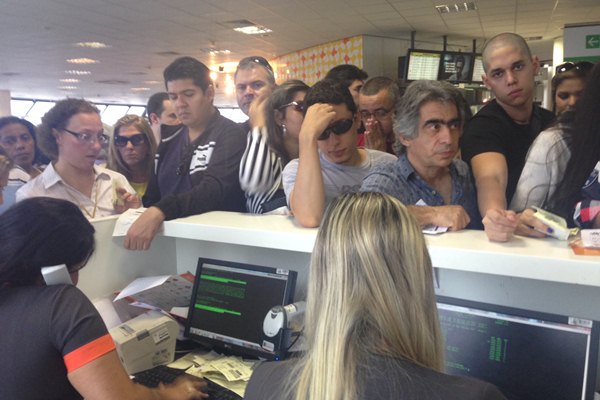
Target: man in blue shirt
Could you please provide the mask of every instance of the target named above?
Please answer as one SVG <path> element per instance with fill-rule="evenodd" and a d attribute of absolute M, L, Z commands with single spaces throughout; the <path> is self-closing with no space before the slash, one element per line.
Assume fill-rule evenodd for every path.
<path fill-rule="evenodd" d="M 447 227 L 451 230 L 458 230 L 468 227 L 478 227 L 480 223 L 475 192 L 468 166 L 456 157 L 464 123 L 470 116 L 470 110 L 460 92 L 453 86 L 445 82 L 431 81 L 416 81 L 410 85 L 399 103 L 394 122 L 394 131 L 397 137 L 399 157 L 397 162 L 379 166 L 371 171 L 363 181 L 361 191 L 382 192 L 393 196 L 405 203 L 422 226 L 432 225 Z"/>

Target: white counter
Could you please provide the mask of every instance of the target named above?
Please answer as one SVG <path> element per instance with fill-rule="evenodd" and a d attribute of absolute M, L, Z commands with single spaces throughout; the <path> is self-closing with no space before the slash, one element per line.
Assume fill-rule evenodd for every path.
<path fill-rule="evenodd" d="M 504 305 L 590 318 L 600 319 L 600 272 L 600 256 L 576 256 L 566 243 L 551 239 L 534 239 L 517 237 L 509 243 L 490 243 L 482 231 L 462 231 L 426 237 L 439 285 L 436 290 L 439 294 Z M 299 227 L 290 216 L 264 216 L 224 212 L 211 212 L 205 214 L 164 222 L 164 232 L 156 237 L 150 250 L 146 252 L 126 251 L 122 246 L 122 238 L 111 238 L 114 217 L 93 222 L 97 232 L 97 253 L 82 273 L 80 287 L 92 298 L 121 288 L 138 276 L 178 273 L 195 270 L 198 256 L 294 269 L 299 272 L 296 296 L 304 296 L 309 262 L 317 231 Z"/>

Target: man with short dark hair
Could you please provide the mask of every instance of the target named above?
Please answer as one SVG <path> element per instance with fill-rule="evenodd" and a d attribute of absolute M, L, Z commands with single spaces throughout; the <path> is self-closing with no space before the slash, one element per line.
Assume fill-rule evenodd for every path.
<path fill-rule="evenodd" d="M 386 193 L 401 200 L 415 216 L 422 226 L 432 225 L 446 227 L 454 231 L 469 227 L 478 227 L 480 218 L 477 209 L 476 196 L 468 166 L 462 161 L 455 158 L 458 151 L 459 141 L 464 123 L 471 115 L 467 104 L 458 89 L 446 82 L 430 81 L 415 81 L 409 85 L 399 104 L 394 122 L 394 128 L 400 148 L 397 162 L 382 165 L 373 170 L 363 181 L 361 191 L 369 191 Z"/>
<path fill-rule="evenodd" d="M 360 91 L 365 81 L 368 77 L 367 72 L 352 64 L 342 64 L 336 66 L 329 70 L 324 79 L 331 79 L 341 83 L 342 84 L 347 87 L 351 94 L 356 105 L 358 105 Z"/>
<path fill-rule="evenodd" d="M 149 121 L 157 143 L 160 144 L 161 138 L 161 125 L 175 126 L 180 124 L 180 122 L 176 115 L 172 104 L 166 92 L 159 92 L 154 94 L 149 98 L 146 109 L 147 117 Z"/>
<path fill-rule="evenodd" d="M 373 167 L 385 162 L 394 161 L 395 156 L 376 150 L 357 148 L 357 129 L 360 123 L 360 117 L 348 88 L 339 82 L 325 79 L 315 84 L 308 92 L 304 101 L 308 108 L 299 135 L 299 158 L 288 163 L 283 172 L 283 184 L 288 204 L 298 222 L 305 227 L 319 227 L 326 205 L 336 196 L 345 192 L 355 192 L 359 190 L 362 180 Z"/>
<path fill-rule="evenodd" d="M 164 70 L 164 77 L 167 91 L 183 127 L 170 137 L 168 141 L 163 141 L 156 157 L 156 167 L 143 200 L 147 209 L 130 228 L 125 239 L 125 248 L 146 251 L 163 221 L 216 210 L 231 211 L 244 211 L 244 195 L 239 185 L 238 174 L 240 160 L 245 148 L 246 138 L 239 125 L 220 115 L 219 111 L 213 106 L 214 88 L 209 69 L 202 62 L 190 57 L 182 57 L 177 59 Z"/>
<path fill-rule="evenodd" d="M 274 72 L 271 66 L 265 58 L 258 56 L 251 56 L 243 59 L 239 62 L 234 75 L 236 94 L 238 105 L 244 114 L 250 117 L 250 106 L 255 99 L 269 96 L 276 87 Z M 241 125 L 245 132 L 249 132 L 251 128 L 249 119 Z"/>
<path fill-rule="evenodd" d="M 532 56 L 528 45 L 521 36 L 511 33 L 502 33 L 489 40 L 482 51 L 483 65 L 485 73 L 482 77 L 484 83 L 497 97 L 484 106 L 467 124 L 461 146 L 462 158 L 471 165 L 478 193 L 478 203 L 485 230 L 489 239 L 495 241 L 507 241 L 516 233 L 523 235 L 540 237 L 544 236 L 535 230 L 547 228 L 534 218 L 531 210 L 527 210 L 520 215 L 506 209 L 511 200 L 524 165 L 527 152 L 531 144 L 538 134 L 550 124 L 554 117 L 551 112 L 534 105 L 533 101 L 535 88 L 534 77 L 539 69 L 539 61 L 536 56 Z"/>
<path fill-rule="evenodd" d="M 375 77 L 366 81 L 360 90 L 358 107 L 365 130 L 362 137 L 362 141 L 359 139 L 358 145 L 394 154 L 393 146 L 395 141 L 393 129 L 393 123 L 395 110 L 397 103 L 400 99 L 400 91 L 396 82 L 390 78 L 384 77 Z"/>

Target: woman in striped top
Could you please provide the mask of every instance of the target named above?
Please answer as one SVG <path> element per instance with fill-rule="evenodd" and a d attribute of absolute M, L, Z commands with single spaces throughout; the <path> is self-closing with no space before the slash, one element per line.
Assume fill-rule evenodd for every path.
<path fill-rule="evenodd" d="M 258 99 L 253 102 L 250 111 L 253 129 L 248 134 L 248 143 L 240 164 L 240 184 L 246 195 L 246 207 L 248 212 L 259 214 L 273 212 L 288 212 L 286 202 L 281 183 L 281 175 L 283 168 L 289 161 L 298 157 L 298 136 L 304 116 L 304 106 L 303 99 L 309 87 L 304 82 L 297 80 L 289 80 L 280 85 L 267 99 Z"/>

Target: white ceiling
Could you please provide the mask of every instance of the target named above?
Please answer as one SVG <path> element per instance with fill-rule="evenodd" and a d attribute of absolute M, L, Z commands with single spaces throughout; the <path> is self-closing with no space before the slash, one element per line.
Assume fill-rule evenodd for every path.
<path fill-rule="evenodd" d="M 530 41 L 531 49 L 543 59 L 551 60 L 553 40 L 561 36 L 564 24 L 600 21 L 600 0 L 475 0 L 477 10 L 465 13 L 439 14 L 434 6 L 451 2 L 423 0 L 0 0 L 0 90 L 10 90 L 12 97 L 58 99 L 68 96 L 84 97 L 93 101 L 138 104 L 144 104 L 151 93 L 163 90 L 162 71 L 178 55 L 192 55 L 214 68 L 227 62 L 234 63 L 247 55 L 261 55 L 269 59 L 294 51 L 341 38 L 364 34 L 407 39 L 414 30 L 419 40 L 441 41 L 446 34 L 449 42 L 470 47 L 474 38 L 482 45 L 484 39 L 505 31 L 515 32 L 525 37 L 541 36 L 542 40 Z M 244 19 L 270 28 L 273 32 L 265 36 L 248 36 L 234 31 L 227 22 Z M 64 70 L 83 69 L 93 72 L 78 83 L 61 83 L 60 79 L 71 77 Z M 79 66 L 68 65 L 65 59 L 87 57 L 99 60 L 98 64 Z M 76 47 L 75 42 L 105 42 L 111 47 L 104 49 L 89 49 Z M 211 48 L 231 50 L 229 55 L 212 56 L 201 50 Z M 74 90 L 58 89 L 63 85 L 78 87 Z M 136 91 L 131 88 L 150 88 L 145 91 Z"/>

